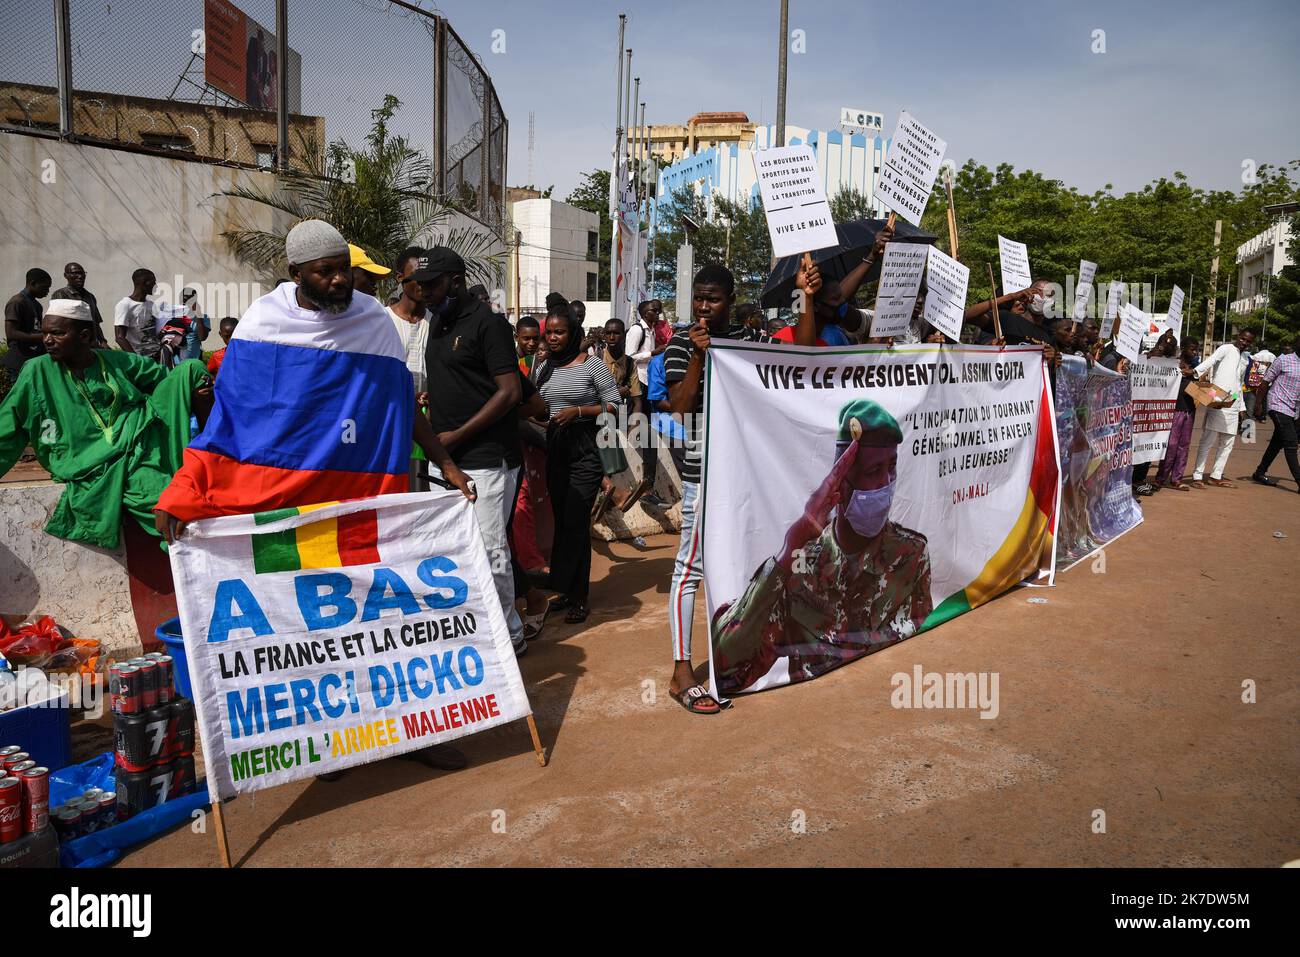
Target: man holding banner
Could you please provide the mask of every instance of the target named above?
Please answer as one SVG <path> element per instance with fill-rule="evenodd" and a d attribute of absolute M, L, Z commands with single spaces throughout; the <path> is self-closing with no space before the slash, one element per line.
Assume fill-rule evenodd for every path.
<path fill-rule="evenodd" d="M 878 403 L 862 397 L 848 402 L 840 412 L 836 462 L 829 475 L 812 494 L 803 513 L 788 529 L 781 553 L 769 559 L 754 573 L 744 594 L 735 603 L 719 608 L 713 622 L 717 631 L 715 663 L 719 685 L 724 694 L 746 691 L 778 668 L 790 683 L 815 677 L 843 663 L 911 637 L 921 629 L 932 608 L 929 554 L 925 536 L 888 519 L 897 480 L 898 447 L 904 437 L 896 420 Z"/>

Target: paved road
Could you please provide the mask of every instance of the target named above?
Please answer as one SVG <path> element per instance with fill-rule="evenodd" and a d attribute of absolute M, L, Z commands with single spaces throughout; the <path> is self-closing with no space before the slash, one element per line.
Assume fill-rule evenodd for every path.
<path fill-rule="evenodd" d="M 559 624 L 521 663 L 552 763 L 536 766 L 523 724 L 464 741 L 473 766 L 448 775 L 392 759 L 351 773 L 338 783 L 299 783 L 241 798 L 227 806 L 233 853 L 246 866 L 362 865 L 895 865 L 1272 866 L 1300 857 L 1300 750 L 1296 746 L 1300 703 L 1297 572 L 1300 567 L 1300 497 L 1288 480 L 1287 491 L 1244 484 L 1238 489 L 1162 493 L 1144 502 L 1147 521 L 1106 551 L 1104 574 L 1083 563 L 1046 591 L 1017 590 L 938 629 L 801 686 L 741 698 L 729 713 L 705 718 L 687 715 L 664 693 L 669 672 L 665 598 L 676 540 L 661 536 L 639 551 L 629 544 L 597 545 L 592 617 L 583 631 Z M 917 666 L 936 672 L 998 672 L 1000 708 L 995 720 L 982 720 L 974 711 L 896 710 L 890 706 L 891 676 Z M 127 866 L 215 866 L 214 836 L 180 829 L 127 856 Z M 1247 477 L 1264 447 L 1237 445 L 1228 475 Z M 1257 703 L 1242 703 L 1244 681 L 1255 682 Z M 1093 832 L 1098 810 L 1104 813 L 1105 833 Z"/>

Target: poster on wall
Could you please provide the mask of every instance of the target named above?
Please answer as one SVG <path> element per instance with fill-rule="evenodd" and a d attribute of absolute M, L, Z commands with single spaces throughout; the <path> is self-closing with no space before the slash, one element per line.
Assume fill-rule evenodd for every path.
<path fill-rule="evenodd" d="M 276 110 L 280 68 L 276 34 L 245 15 L 241 9 L 229 0 L 204 0 L 204 71 L 207 84 L 254 109 Z M 301 56 L 289 48 L 287 70 L 289 112 L 301 112 Z"/>
<path fill-rule="evenodd" d="M 1055 431 L 1041 348 L 925 345 L 827 350 L 737 342 L 715 342 L 708 352 L 702 534 L 714 690 L 726 696 L 807 680 L 941 624 L 1023 581 L 1051 582 L 1057 483 Z"/>

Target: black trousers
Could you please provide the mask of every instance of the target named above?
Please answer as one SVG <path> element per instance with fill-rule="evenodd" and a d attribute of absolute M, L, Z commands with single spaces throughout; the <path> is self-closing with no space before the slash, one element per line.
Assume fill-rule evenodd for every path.
<path fill-rule="evenodd" d="M 547 479 L 555 525 L 549 579 L 551 587 L 565 595 L 574 603 L 585 605 L 588 598 L 591 562 L 590 513 L 601 484 L 603 471 L 596 441 L 597 430 L 594 421 L 576 421 L 564 427 L 551 426 L 548 430 Z"/>
<path fill-rule="evenodd" d="M 650 421 L 654 410 L 652 404 L 644 392 L 640 399 L 640 410 L 645 417 L 645 432 L 640 450 L 642 454 L 643 464 L 643 477 L 651 483 L 649 487 L 652 492 L 656 480 L 659 452 L 658 435 L 650 425 Z"/>
<path fill-rule="evenodd" d="M 1297 434 L 1297 420 L 1281 412 L 1273 411 L 1269 413 L 1274 425 L 1273 434 L 1255 473 L 1261 476 L 1266 475 L 1279 451 L 1283 452 L 1292 475 L 1296 482 L 1300 485 L 1300 463 L 1297 452 L 1298 439 Z"/>

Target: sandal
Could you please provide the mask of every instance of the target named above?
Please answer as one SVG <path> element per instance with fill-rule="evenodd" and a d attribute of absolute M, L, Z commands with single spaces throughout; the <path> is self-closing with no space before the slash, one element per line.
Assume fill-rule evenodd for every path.
<path fill-rule="evenodd" d="M 703 684 L 698 684 L 677 693 L 670 692 L 671 697 L 690 713 L 701 715 L 713 715 L 721 712 L 722 708 L 718 701 L 710 694 Z M 710 702 L 713 707 L 709 707 Z"/>
<path fill-rule="evenodd" d="M 584 605 L 576 603 L 570 603 L 569 610 L 564 618 L 565 623 L 575 624 L 585 622 L 589 614 L 589 608 Z"/>
<path fill-rule="evenodd" d="M 1166 485 L 1167 488 L 1180 491 L 1190 491 L 1192 487 L 1180 481 L 1179 483 L 1171 485 Z"/>
<path fill-rule="evenodd" d="M 1206 488 L 1205 483 L 1201 480 L 1194 480 L 1190 484 L 1190 488 L 1195 489 L 1202 489 Z"/>
<path fill-rule="evenodd" d="M 1217 487 L 1233 489 L 1238 488 L 1233 482 L 1226 480 L 1210 478 L 1208 481 L 1210 485 Z"/>

